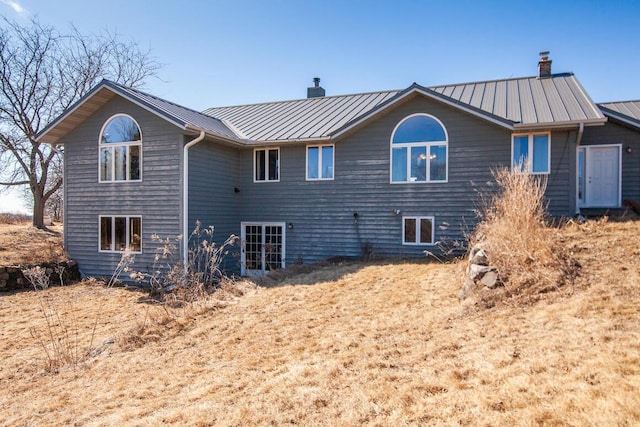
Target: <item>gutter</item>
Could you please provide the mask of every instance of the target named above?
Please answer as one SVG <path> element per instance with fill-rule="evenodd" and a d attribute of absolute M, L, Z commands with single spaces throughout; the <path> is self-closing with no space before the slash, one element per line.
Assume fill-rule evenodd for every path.
<path fill-rule="evenodd" d="M 182 249 L 183 253 L 183 261 L 186 275 L 188 264 L 188 244 L 189 240 L 188 238 L 189 234 L 188 223 L 188 205 L 189 199 L 188 180 L 189 176 L 188 171 L 188 158 L 189 148 L 190 148 L 203 140 L 205 136 L 205 131 L 201 130 L 198 137 L 197 137 L 186 144 L 183 149 L 183 245 Z"/>
<path fill-rule="evenodd" d="M 567 129 L 571 128 L 576 125 L 583 127 L 586 125 L 589 126 L 599 126 L 603 125 L 607 122 L 607 118 L 605 117 L 601 119 L 574 120 L 556 123 L 525 124 L 521 123 L 514 124 L 514 130 L 517 131 L 533 130 L 534 131 L 538 129 L 542 130 L 545 129 Z"/>

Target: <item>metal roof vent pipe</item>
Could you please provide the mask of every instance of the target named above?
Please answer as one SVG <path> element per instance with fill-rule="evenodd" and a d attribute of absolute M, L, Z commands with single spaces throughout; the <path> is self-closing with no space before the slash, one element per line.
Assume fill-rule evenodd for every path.
<path fill-rule="evenodd" d="M 538 64 L 539 78 L 545 78 L 551 76 L 551 66 L 552 62 L 548 56 L 550 52 L 548 51 L 544 51 L 539 54 L 541 58 Z"/>
<path fill-rule="evenodd" d="M 320 77 L 314 77 L 313 80 L 314 86 L 312 87 L 308 87 L 307 90 L 307 98 L 325 97 L 325 89 L 323 88 L 319 85 L 320 81 Z"/>

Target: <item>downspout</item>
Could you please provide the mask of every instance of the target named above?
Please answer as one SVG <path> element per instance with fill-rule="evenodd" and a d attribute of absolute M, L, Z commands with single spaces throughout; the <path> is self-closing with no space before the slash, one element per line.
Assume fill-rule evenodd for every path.
<path fill-rule="evenodd" d="M 186 273 L 188 266 L 188 253 L 189 233 L 188 224 L 189 202 L 188 179 L 189 181 L 188 164 L 188 158 L 189 148 L 202 141 L 205 136 L 205 132 L 201 130 L 200 135 L 185 145 L 183 150 L 183 239 L 182 237 L 183 245 L 182 251 L 183 253 L 183 260 L 185 271 Z"/>
<path fill-rule="evenodd" d="M 575 212 L 576 210 L 576 215 L 580 215 L 579 196 L 579 181 L 577 178 L 579 172 L 577 169 L 578 165 L 577 162 L 577 158 L 583 134 L 584 128 L 584 121 L 579 123 L 578 131 L 576 139 L 576 191 L 575 195 L 576 207 Z"/>

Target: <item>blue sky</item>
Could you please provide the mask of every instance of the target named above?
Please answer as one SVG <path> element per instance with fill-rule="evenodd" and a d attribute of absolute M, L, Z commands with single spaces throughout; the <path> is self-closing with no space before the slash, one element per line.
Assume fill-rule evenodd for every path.
<path fill-rule="evenodd" d="M 425 86 L 535 75 L 539 51 L 549 50 L 554 72 L 574 72 L 595 102 L 640 99 L 640 4 L 637 0 L 581 1 L 416 1 L 304 0 L 162 1 L 111 0 L 107 2 L 32 0 L 0 0 L 0 14 L 24 24 L 35 15 L 41 22 L 65 31 L 72 24 L 85 34 L 107 29 L 150 49 L 163 65 L 158 78 L 148 82 L 145 91 L 199 111 L 209 107 L 303 98 L 314 77 L 319 77 L 328 95 L 333 95 L 405 88 L 415 81 Z M 0 212 L 7 210 L 7 200 L 0 198 Z"/>

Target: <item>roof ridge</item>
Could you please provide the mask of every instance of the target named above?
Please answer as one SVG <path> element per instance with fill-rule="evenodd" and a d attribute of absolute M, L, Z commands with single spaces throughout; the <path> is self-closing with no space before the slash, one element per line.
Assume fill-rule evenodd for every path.
<path fill-rule="evenodd" d="M 623 104 L 625 103 L 640 102 L 640 98 L 636 100 L 612 101 L 598 102 L 595 104 L 599 106 L 607 104 L 618 104 L 622 103 Z"/>
<path fill-rule="evenodd" d="M 432 89 L 437 88 L 451 86 L 456 86 L 476 84 L 485 83 L 490 83 L 511 81 L 522 80 L 539 79 L 539 76 L 534 75 L 532 76 L 512 77 L 508 78 L 485 80 L 473 81 L 456 83 L 440 84 L 439 85 L 425 86 Z M 555 73 L 546 78 L 563 77 L 574 76 L 574 72 L 563 72 L 559 73 Z"/>
<path fill-rule="evenodd" d="M 326 96 L 310 98 L 303 98 L 284 100 L 253 103 L 223 106 L 211 107 L 206 108 L 204 111 L 216 109 L 222 109 L 257 106 L 266 105 L 277 104 L 289 102 L 293 102 L 312 101 L 321 100 L 330 98 L 334 98 L 347 97 L 368 95 L 398 92 L 405 90 L 406 89 L 390 89 L 392 90 L 387 90 L 364 92 L 347 94 Z M 202 114 L 208 115 L 204 113 Z"/>

